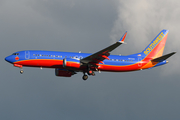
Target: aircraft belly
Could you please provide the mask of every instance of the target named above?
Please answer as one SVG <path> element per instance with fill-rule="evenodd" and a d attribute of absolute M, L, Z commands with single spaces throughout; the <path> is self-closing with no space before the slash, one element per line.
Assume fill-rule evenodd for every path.
<path fill-rule="evenodd" d="M 102 71 L 106 71 L 119 72 L 132 71 L 139 70 L 139 69 L 138 65 L 133 65 L 125 66 L 121 66 L 107 65 L 102 65 L 97 68 Z"/>

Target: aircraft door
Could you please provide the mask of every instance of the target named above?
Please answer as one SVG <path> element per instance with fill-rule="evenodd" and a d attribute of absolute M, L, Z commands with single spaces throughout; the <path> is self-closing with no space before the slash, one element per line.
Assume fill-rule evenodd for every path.
<path fill-rule="evenodd" d="M 25 59 L 29 59 L 30 57 L 30 52 L 29 51 L 25 51 Z"/>
<path fill-rule="evenodd" d="M 142 65 L 142 58 L 140 57 L 138 57 L 138 67 L 141 67 Z"/>

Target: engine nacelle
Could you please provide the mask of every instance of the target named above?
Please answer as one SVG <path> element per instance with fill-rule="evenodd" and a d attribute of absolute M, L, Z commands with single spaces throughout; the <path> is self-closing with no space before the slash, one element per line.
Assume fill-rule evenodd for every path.
<path fill-rule="evenodd" d="M 80 68 L 80 60 L 73 59 L 69 58 L 64 58 L 63 61 L 63 67 L 66 68 Z"/>
<path fill-rule="evenodd" d="M 75 74 L 75 72 L 64 69 L 62 69 L 56 68 L 55 70 L 55 74 L 56 76 L 65 77 L 70 77 Z"/>

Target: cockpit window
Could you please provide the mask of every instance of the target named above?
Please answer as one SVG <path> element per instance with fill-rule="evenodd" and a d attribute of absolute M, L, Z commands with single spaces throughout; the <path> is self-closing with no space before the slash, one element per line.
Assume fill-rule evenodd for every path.
<path fill-rule="evenodd" d="M 14 53 L 11 55 L 19 55 L 19 53 Z"/>

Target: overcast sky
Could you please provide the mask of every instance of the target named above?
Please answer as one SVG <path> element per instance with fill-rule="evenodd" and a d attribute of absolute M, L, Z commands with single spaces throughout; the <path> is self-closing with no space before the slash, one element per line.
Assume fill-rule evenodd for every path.
<path fill-rule="evenodd" d="M 88 120 L 97 119 L 110 120 L 108 119 L 139 120 L 167 120 L 171 119 L 176 120 L 180 119 L 180 86 L 179 64 L 180 58 L 179 54 L 180 50 L 179 48 L 180 42 L 179 38 L 180 20 L 180 1 L 176 0 L 135 0 L 110 0 L 104 0 L 102 1 L 92 0 L 87 1 L 81 0 L 17 0 L 0 0 L 0 42 L 1 58 L 0 63 L 1 67 L 0 74 L 0 119 L 5 120 L 47 120 L 51 119 L 56 120 L 62 119 L 67 120 L 79 120 L 83 119 Z M 24 68 L 24 74 L 20 76 L 19 69 L 3 60 L 4 58 L 14 52 L 22 50 L 42 50 L 63 51 L 76 52 L 80 51 L 84 52 L 93 53 L 102 49 L 119 40 L 126 30 L 127 32 L 126 43 L 117 48 L 112 54 L 122 54 L 126 55 L 141 52 L 154 38 L 162 29 L 168 29 L 169 33 L 165 47 L 164 54 L 176 51 L 175 55 L 168 59 L 169 63 L 163 66 L 148 70 L 124 73 L 107 73 L 109 72 L 96 73 L 96 77 L 90 76 L 87 81 L 82 81 L 82 72 L 70 78 L 56 77 L 54 69 Z"/>

